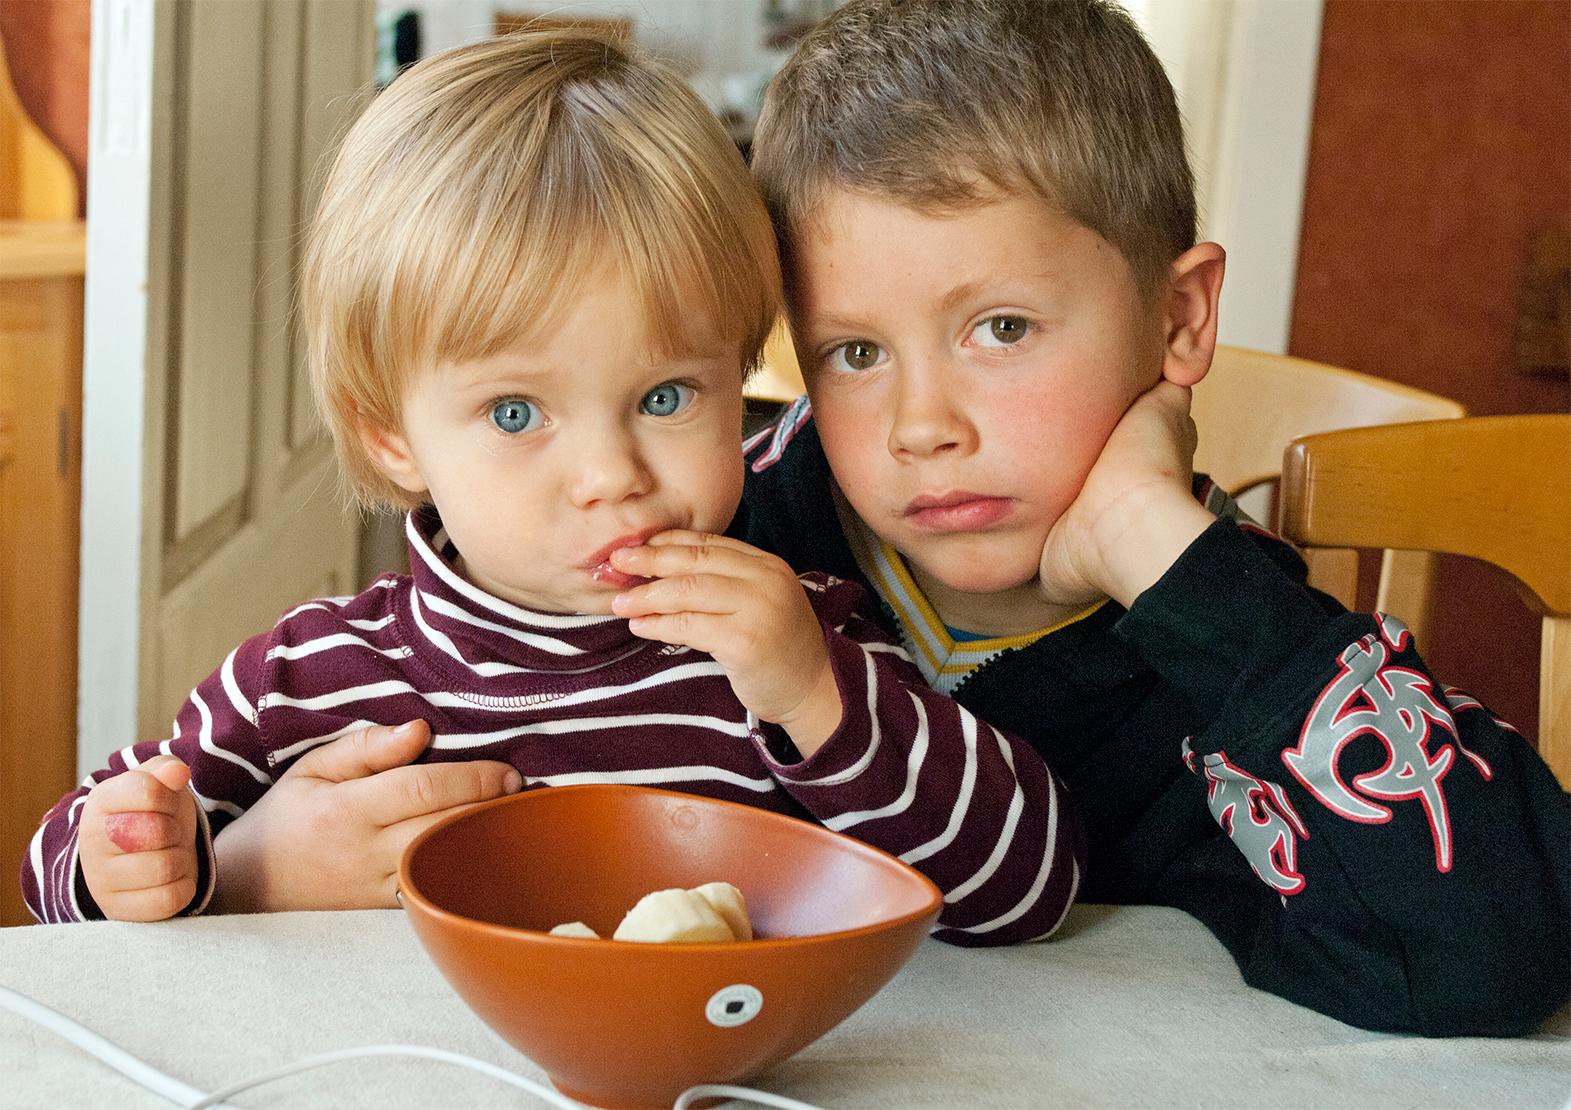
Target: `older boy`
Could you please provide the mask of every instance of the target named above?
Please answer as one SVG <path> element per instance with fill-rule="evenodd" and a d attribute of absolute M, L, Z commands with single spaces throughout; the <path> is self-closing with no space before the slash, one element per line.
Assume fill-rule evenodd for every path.
<path fill-rule="evenodd" d="M 1360 1026 L 1434 1034 L 1521 1034 L 1566 1000 L 1571 952 L 1567 799 L 1529 745 L 1475 701 L 1433 679 L 1398 620 L 1350 613 L 1305 585 L 1302 563 L 1288 547 L 1240 519 L 1229 500 L 1191 471 L 1188 389 L 1206 374 L 1214 348 L 1223 251 L 1196 240 L 1193 192 L 1172 88 L 1129 16 L 1102 0 L 853 0 L 808 36 L 770 87 L 752 162 L 781 239 L 793 333 L 811 397 L 753 442 L 744 517 L 734 532 L 789 559 L 870 585 L 928 679 L 992 724 L 1028 738 L 1065 780 L 1088 830 L 1087 900 L 1173 904 L 1199 917 L 1225 943 L 1248 982 Z"/>
<path fill-rule="evenodd" d="M 1076 827 L 1039 756 L 926 687 L 900 651 L 858 608 L 859 587 L 821 575 L 799 578 L 779 559 L 722 535 L 742 491 L 742 379 L 778 312 L 779 271 L 769 221 L 725 132 L 675 76 L 591 37 L 541 34 L 475 44 L 422 63 L 380 96 L 347 136 L 325 188 L 304 263 L 305 328 L 315 391 L 353 490 L 363 501 L 407 507 L 411 576 L 384 576 L 358 597 L 307 601 L 237 648 L 189 697 L 169 739 L 128 746 L 46 816 L 22 872 L 29 903 L 40 920 L 157 919 L 202 909 L 212 895 L 242 906 L 300 878 L 212 857 L 213 836 L 268 798 L 297 763 L 349 731 L 419 719 L 434 737 L 422 759 L 510 765 L 513 788 L 587 782 L 654 784 L 810 817 L 909 859 L 945 892 L 936 936 L 963 945 L 999 944 L 1044 937 L 1061 921 L 1077 884 Z M 355 861 L 354 885 L 333 892 L 338 902 L 392 904 L 394 876 Z M 307 825 L 318 851 L 303 870 L 331 869 L 344 846 Z"/>

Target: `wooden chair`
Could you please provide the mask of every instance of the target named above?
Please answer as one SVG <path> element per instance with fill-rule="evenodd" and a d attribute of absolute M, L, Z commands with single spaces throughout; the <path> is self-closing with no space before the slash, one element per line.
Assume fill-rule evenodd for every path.
<path fill-rule="evenodd" d="M 1207 377 L 1194 389 L 1192 412 L 1200 437 L 1194 466 L 1235 496 L 1275 484 L 1281 473 L 1283 453 L 1294 437 L 1336 429 L 1463 417 L 1465 409 L 1453 400 L 1377 377 L 1316 362 L 1230 346 L 1219 346 Z M 1423 643 L 1433 588 L 1434 558 L 1426 553 L 1387 551 L 1383 559 L 1376 608 L 1398 615 Z M 1311 583 L 1353 608 L 1357 590 L 1357 555 L 1351 551 L 1320 550 L 1307 553 Z M 1271 523 L 1268 498 L 1263 523 Z"/>
<path fill-rule="evenodd" d="M 1471 418 L 1339 431 L 1296 439 L 1285 456 L 1282 480 L 1282 531 L 1295 544 L 1341 547 L 1381 547 L 1463 555 L 1493 564 L 1511 574 L 1528 606 L 1543 617 L 1538 748 L 1564 786 L 1571 789 L 1571 415 L 1552 414 Z"/>

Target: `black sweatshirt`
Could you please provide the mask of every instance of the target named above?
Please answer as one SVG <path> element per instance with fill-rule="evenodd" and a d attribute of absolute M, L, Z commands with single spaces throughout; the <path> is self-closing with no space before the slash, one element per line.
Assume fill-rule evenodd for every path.
<path fill-rule="evenodd" d="M 1475 700 L 1433 679 L 1399 620 L 1352 612 L 1306 584 L 1303 560 L 1281 540 L 1231 518 L 1231 506 L 1127 612 L 1112 601 L 1087 617 L 988 661 L 955 688 L 954 698 L 992 726 L 1030 741 L 1065 785 L 1090 844 L 1082 901 L 1174 905 L 1202 920 L 1228 948 L 1247 983 L 1363 1028 L 1433 1035 L 1520 1035 L 1561 1006 L 1571 990 L 1571 801 L 1526 740 Z M 785 558 L 797 571 L 820 570 L 873 587 L 844 535 L 817 430 L 799 404 L 771 432 L 750 439 L 746 494 L 731 534 Z M 891 630 L 911 642 L 887 603 L 881 613 Z"/>

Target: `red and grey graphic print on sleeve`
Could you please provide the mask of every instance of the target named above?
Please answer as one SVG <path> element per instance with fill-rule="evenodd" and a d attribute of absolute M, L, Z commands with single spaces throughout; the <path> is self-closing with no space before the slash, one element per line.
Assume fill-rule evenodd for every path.
<path fill-rule="evenodd" d="M 1085 860 L 1079 826 L 1060 786 L 1033 747 L 990 727 L 949 698 L 929 688 L 910 659 L 866 613 L 861 586 L 822 575 L 802 575 L 820 615 L 844 711 L 840 727 L 810 759 L 791 766 L 772 764 L 787 789 L 828 827 L 874 844 L 918 868 L 943 890 L 945 903 L 934 936 L 964 946 L 1001 945 L 1046 938 L 1062 921 L 1077 892 Z"/>
<path fill-rule="evenodd" d="M 1204 785 L 1205 804 L 1236 852 L 1229 860 L 1198 841 L 1173 862 L 1153 897 L 1188 909 L 1218 932 L 1251 983 L 1361 1026 L 1438 1035 L 1517 1035 L 1532 1028 L 1571 994 L 1571 801 L 1525 739 L 1478 702 L 1435 678 L 1408 629 L 1393 615 L 1351 613 L 1279 570 L 1274 561 L 1291 555 L 1278 543 L 1219 520 L 1124 619 L 1123 631 L 1207 719 L 1174 753 Z M 1245 863 L 1252 878 L 1241 884 L 1236 864 Z"/>

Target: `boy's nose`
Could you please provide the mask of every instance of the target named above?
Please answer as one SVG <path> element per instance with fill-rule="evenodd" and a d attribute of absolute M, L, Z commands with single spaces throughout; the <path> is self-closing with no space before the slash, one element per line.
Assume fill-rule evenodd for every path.
<path fill-rule="evenodd" d="M 902 374 L 896 392 L 888 442 L 889 451 L 897 457 L 920 457 L 949 452 L 971 453 L 976 447 L 976 433 L 951 385 L 934 380 L 930 374 Z"/>
<path fill-rule="evenodd" d="M 608 433 L 597 436 L 585 436 L 579 443 L 581 453 L 571 491 L 575 506 L 586 507 L 602 501 L 618 501 L 648 493 L 653 485 L 652 474 L 635 442 L 627 435 L 620 433 Z"/>

